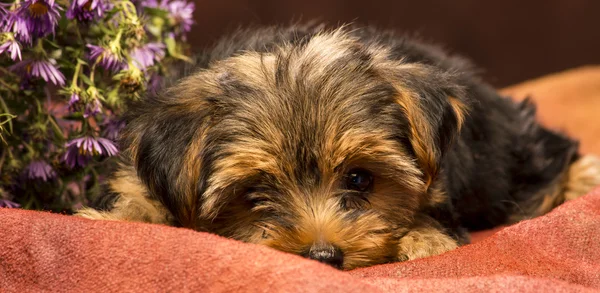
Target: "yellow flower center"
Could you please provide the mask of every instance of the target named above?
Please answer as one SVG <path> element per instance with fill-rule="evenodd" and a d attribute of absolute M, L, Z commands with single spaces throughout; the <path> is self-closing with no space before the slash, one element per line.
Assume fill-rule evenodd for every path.
<path fill-rule="evenodd" d="M 87 155 L 89 154 L 93 156 L 96 155 L 100 154 L 99 153 L 96 149 L 94 149 L 90 152 L 87 150 L 83 149 L 83 147 L 80 147 L 78 153 L 81 155 Z"/>
<path fill-rule="evenodd" d="M 48 12 L 49 8 L 47 4 L 43 2 L 39 1 L 37 1 L 29 6 L 28 8 L 31 16 L 35 18 L 37 18 L 46 15 Z"/>

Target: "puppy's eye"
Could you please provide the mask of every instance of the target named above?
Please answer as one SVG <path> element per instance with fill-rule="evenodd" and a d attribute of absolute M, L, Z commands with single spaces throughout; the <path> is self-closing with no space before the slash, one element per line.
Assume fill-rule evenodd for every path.
<path fill-rule="evenodd" d="M 346 188 L 352 190 L 363 192 L 370 191 L 372 188 L 373 182 L 373 178 L 372 174 L 368 171 L 363 169 L 354 169 L 347 173 L 346 178 Z"/>
<path fill-rule="evenodd" d="M 244 197 L 245 197 L 245 200 L 254 211 L 269 209 L 268 204 L 270 201 L 270 196 L 267 188 L 261 187 L 254 187 L 246 189 Z"/>
<path fill-rule="evenodd" d="M 253 188 L 248 188 L 245 192 L 245 197 L 248 202 L 253 206 L 256 206 L 261 204 L 264 200 L 264 198 L 260 197 L 260 192 L 257 188 L 251 187 Z"/>

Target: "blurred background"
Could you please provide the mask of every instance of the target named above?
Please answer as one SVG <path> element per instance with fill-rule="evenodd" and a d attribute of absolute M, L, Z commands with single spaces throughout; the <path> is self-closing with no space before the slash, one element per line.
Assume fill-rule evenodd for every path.
<path fill-rule="evenodd" d="M 600 0 L 518 0 L 496 1 L 466 0 L 437 1 L 429 0 L 414 1 L 400 0 L 378 1 L 353 1 L 331 0 L 316 1 L 248 0 L 204 1 L 196 0 L 195 23 L 188 40 L 197 48 L 209 46 L 220 36 L 241 26 L 252 24 L 285 24 L 295 20 L 311 20 L 316 19 L 329 24 L 352 22 L 417 34 L 426 40 L 442 45 L 449 51 L 469 58 L 481 69 L 484 77 L 495 86 L 502 87 L 543 75 L 588 64 L 600 64 Z"/>

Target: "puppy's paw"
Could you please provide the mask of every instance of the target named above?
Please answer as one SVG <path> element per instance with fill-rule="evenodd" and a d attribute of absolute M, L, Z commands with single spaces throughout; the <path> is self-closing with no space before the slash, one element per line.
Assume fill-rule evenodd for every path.
<path fill-rule="evenodd" d="M 592 155 L 585 155 L 572 164 L 569 168 L 567 181 L 565 186 L 564 197 L 565 201 L 574 199 L 584 195 L 589 192 L 594 188 L 600 185 L 600 158 Z"/>
<path fill-rule="evenodd" d="M 74 216 L 90 219 L 95 220 L 117 220 L 116 218 L 109 213 L 104 212 L 100 211 L 90 208 L 82 208 L 75 213 Z"/>
<path fill-rule="evenodd" d="M 459 246 L 456 240 L 435 228 L 419 228 L 411 231 L 401 238 L 398 245 L 398 261 L 404 261 L 411 260 L 440 254 L 455 249 Z"/>

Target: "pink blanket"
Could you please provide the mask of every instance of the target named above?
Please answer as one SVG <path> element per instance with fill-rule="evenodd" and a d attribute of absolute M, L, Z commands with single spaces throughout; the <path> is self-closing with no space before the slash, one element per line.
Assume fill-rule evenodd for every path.
<path fill-rule="evenodd" d="M 260 246 L 242 243 L 212 235 L 183 229 L 147 224 L 101 221 L 95 221 L 47 213 L 12 209 L 0 209 L 0 289 L 4 292 L 47 291 L 100 292 L 166 292 L 200 291 L 223 292 L 245 291 L 250 292 L 276 291 L 307 292 L 421 292 L 425 291 L 472 292 L 507 291 L 537 292 L 592 291 L 600 290 L 600 188 L 588 195 L 559 207 L 548 215 L 506 228 L 486 239 L 439 256 L 409 262 L 384 265 L 344 272 L 313 261 Z"/>

